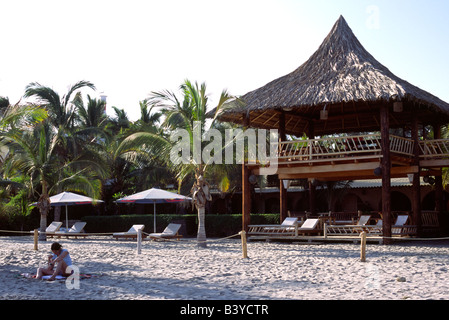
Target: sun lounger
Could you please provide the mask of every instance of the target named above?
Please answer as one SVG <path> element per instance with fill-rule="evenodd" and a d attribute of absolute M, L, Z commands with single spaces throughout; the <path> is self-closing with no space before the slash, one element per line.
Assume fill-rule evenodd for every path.
<path fill-rule="evenodd" d="M 60 238 L 61 236 L 65 236 L 66 238 L 73 237 L 77 238 L 78 237 L 84 237 L 84 239 L 87 235 L 83 230 L 86 224 L 86 222 L 77 222 L 67 231 L 56 231 L 53 235 Z"/>
<path fill-rule="evenodd" d="M 45 232 L 47 235 L 51 235 L 58 231 L 62 225 L 63 223 L 58 221 L 54 221 L 46 228 Z M 34 231 L 30 231 L 30 233 L 34 233 Z M 40 234 L 40 231 L 39 232 Z"/>
<path fill-rule="evenodd" d="M 248 236 L 263 235 L 282 235 L 293 236 L 297 235 L 298 225 L 298 217 L 289 217 L 284 220 L 281 225 L 248 225 Z"/>
<path fill-rule="evenodd" d="M 406 225 L 408 221 L 409 216 L 407 215 L 398 215 L 398 216 L 394 224 L 391 229 L 393 237 L 395 235 L 412 235 L 417 233 L 417 227 L 415 226 L 410 225 Z"/>
<path fill-rule="evenodd" d="M 375 225 L 365 225 L 363 228 L 363 229 L 367 234 L 368 235 L 382 235 L 383 233 L 383 223 L 382 219 L 379 219 Z"/>
<path fill-rule="evenodd" d="M 348 225 L 355 224 L 357 219 L 357 212 L 331 212 L 330 215 L 331 221 L 333 221 L 332 225 Z"/>
<path fill-rule="evenodd" d="M 297 229 L 297 233 L 302 234 L 321 233 L 319 232 L 323 231 L 317 228 L 320 219 L 317 219 L 309 218 Z"/>
<path fill-rule="evenodd" d="M 359 219 L 356 224 L 352 225 L 330 225 L 326 227 L 326 234 L 329 235 L 355 235 L 360 234 L 363 230 L 364 232 L 364 228 L 369 222 L 371 218 L 371 215 L 361 215 Z"/>
<path fill-rule="evenodd" d="M 183 236 L 178 234 L 180 227 L 181 229 L 181 224 L 176 224 L 170 223 L 164 230 L 162 233 L 150 233 L 149 235 L 150 239 L 156 240 L 157 239 L 175 239 L 180 240 L 178 239 L 182 237 Z"/>
<path fill-rule="evenodd" d="M 143 230 L 145 226 L 143 225 L 134 225 L 126 232 L 113 233 L 113 237 L 117 240 L 120 239 L 137 239 L 138 230 Z M 142 231 L 142 238 L 145 238 L 146 236 Z"/>

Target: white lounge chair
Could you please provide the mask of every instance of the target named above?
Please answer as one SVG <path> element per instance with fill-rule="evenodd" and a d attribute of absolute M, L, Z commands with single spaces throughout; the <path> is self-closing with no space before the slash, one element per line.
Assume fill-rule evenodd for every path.
<path fill-rule="evenodd" d="M 59 237 L 64 236 L 68 238 L 70 237 L 74 237 L 76 238 L 79 236 L 86 237 L 87 235 L 83 230 L 86 224 L 86 222 L 77 222 L 67 231 L 56 231 L 53 235 Z"/>
<path fill-rule="evenodd" d="M 317 228 L 319 221 L 319 219 L 308 218 L 298 229 L 297 232 L 300 234 L 304 234 L 317 233 L 321 232 L 321 230 Z"/>
<path fill-rule="evenodd" d="M 46 228 L 46 233 L 49 234 L 54 233 L 58 231 L 62 225 L 62 222 L 54 221 Z"/>
<path fill-rule="evenodd" d="M 151 233 L 150 232 L 149 237 L 154 240 L 159 239 L 175 239 L 180 240 L 178 239 L 182 237 L 183 236 L 178 234 L 180 227 L 181 229 L 181 224 L 178 224 L 170 223 L 164 230 L 162 233 Z"/>
<path fill-rule="evenodd" d="M 126 232 L 113 233 L 113 237 L 117 240 L 120 238 L 129 239 L 137 239 L 138 230 L 144 231 L 143 230 L 145 226 L 143 225 L 134 225 Z M 142 238 L 145 238 L 146 236 L 142 231 Z"/>
<path fill-rule="evenodd" d="M 406 225 L 408 221 L 409 216 L 407 215 L 398 215 L 398 216 L 394 224 L 391 229 L 392 231 L 392 235 L 407 235 L 416 234 L 417 230 L 417 227 L 415 226 L 410 225 Z"/>
<path fill-rule="evenodd" d="M 47 235 L 51 235 L 58 231 L 62 225 L 63 223 L 58 221 L 54 221 L 46 228 L 45 232 Z M 30 231 L 30 233 L 34 233 L 34 231 Z M 40 234 L 40 231 L 39 232 Z"/>
<path fill-rule="evenodd" d="M 382 235 L 383 233 L 383 220 L 381 219 L 379 219 L 376 223 L 375 225 L 365 225 L 363 229 L 369 235 Z"/>
<path fill-rule="evenodd" d="M 297 235 L 298 223 L 298 217 L 288 217 L 279 225 L 248 225 L 248 236 L 255 235 Z"/>
<path fill-rule="evenodd" d="M 351 235 L 360 234 L 364 229 L 364 228 L 370 220 L 371 219 L 371 215 L 361 215 L 359 219 L 356 224 L 352 225 L 330 225 L 326 227 L 327 231 L 327 235 L 342 235 L 340 234 Z"/>

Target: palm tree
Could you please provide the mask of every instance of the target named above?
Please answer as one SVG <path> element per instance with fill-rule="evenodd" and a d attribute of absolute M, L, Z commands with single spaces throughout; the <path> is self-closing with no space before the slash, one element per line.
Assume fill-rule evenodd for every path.
<path fill-rule="evenodd" d="M 91 83 L 87 81 L 79 81 L 70 87 L 67 93 L 61 98 L 59 94 L 49 87 L 44 86 L 36 82 L 30 83 L 26 88 L 24 96 L 26 98 L 35 98 L 37 103 L 47 108 L 50 121 L 55 128 L 62 126 L 67 127 L 73 126 L 75 114 L 73 113 L 74 109 L 72 105 L 71 96 L 78 91 L 87 87 L 95 90 L 95 86 Z"/>
<path fill-rule="evenodd" d="M 171 130 L 179 128 L 184 129 L 190 134 L 190 143 L 192 148 L 194 138 L 194 134 L 199 131 L 200 133 L 205 132 L 207 115 L 208 101 L 208 96 L 206 92 L 206 83 L 199 85 L 186 79 L 180 87 L 182 94 L 182 99 L 178 99 L 175 93 L 169 91 L 153 92 L 148 100 L 149 104 L 153 107 L 157 107 L 162 108 L 162 113 L 166 116 L 163 126 Z M 198 212 L 198 226 L 197 239 L 199 247 L 206 247 L 205 216 L 205 210 L 206 202 L 211 200 L 209 189 L 209 185 L 206 180 L 205 174 L 209 163 L 203 163 L 200 156 L 194 154 L 190 159 L 190 164 L 172 164 L 177 173 L 178 181 L 182 182 L 189 176 L 195 175 L 195 181 L 192 187 L 193 200 Z M 232 98 L 225 89 L 221 94 L 216 110 L 218 112 L 225 102 Z"/>
<path fill-rule="evenodd" d="M 43 86 L 38 83 L 30 83 L 26 88 L 24 97 L 32 98 L 48 112 L 48 118 L 42 123 L 35 127 L 25 126 L 20 130 L 13 128 L 3 135 L 3 139 L 11 152 L 6 160 L 9 166 L 8 175 L 15 175 L 25 174 L 29 176 L 33 190 L 39 194 L 38 206 L 41 213 L 41 230 L 45 229 L 47 213 L 50 207 L 49 196 L 52 192 L 59 192 L 65 190 L 82 191 L 96 198 L 100 186 L 98 177 L 101 173 L 100 167 L 92 159 L 96 157 L 86 148 L 86 144 L 80 141 L 74 126 L 76 119 L 75 107 L 71 99 L 73 94 L 84 88 L 96 89 L 94 85 L 87 81 L 80 81 L 70 87 L 68 91 L 62 98 L 51 88 Z M 43 233 L 40 239 L 44 240 L 47 237 Z M 60 219 L 55 211 L 55 220 Z"/>
<path fill-rule="evenodd" d="M 114 110 L 116 117 L 111 119 L 109 119 L 109 122 L 107 126 L 107 131 L 109 131 L 111 135 L 123 134 L 126 130 L 130 128 L 131 122 L 128 117 L 124 109 L 119 109 L 118 107 L 112 106 L 113 111 Z"/>
<path fill-rule="evenodd" d="M 58 141 L 57 134 L 51 128 L 49 124 L 44 122 L 38 125 L 31 130 L 11 130 L 3 134 L 2 139 L 3 143 L 9 148 L 10 152 L 5 160 L 7 167 L 6 175 L 12 177 L 19 175 L 24 175 L 29 177 L 31 186 L 33 193 L 37 193 L 39 197 L 37 204 L 41 215 L 40 226 L 40 230 L 45 230 L 47 223 L 47 216 L 50 209 L 49 195 L 60 190 L 71 190 L 85 193 L 94 198 L 98 198 L 100 187 L 100 181 L 97 175 L 93 169 L 96 165 L 95 163 L 84 159 L 76 159 L 72 161 L 62 161 L 57 152 Z M 43 231 L 39 236 L 39 240 L 46 241 L 46 236 Z"/>
<path fill-rule="evenodd" d="M 106 106 L 106 102 L 100 99 L 91 98 L 91 97 L 88 93 L 87 98 L 87 106 L 84 105 L 84 102 L 80 92 L 78 92 L 74 98 L 73 103 L 76 109 L 79 123 L 84 128 L 104 128 L 106 124 L 108 119 L 105 110 Z"/>
<path fill-rule="evenodd" d="M 160 121 L 162 116 L 162 112 L 153 112 L 153 106 L 148 106 L 148 100 L 146 99 L 139 102 L 141 113 L 141 117 L 134 124 L 138 131 L 143 131 L 157 133 L 162 133 L 162 129 L 160 127 Z"/>
<path fill-rule="evenodd" d="M 23 130 L 43 121 L 47 116 L 47 112 L 43 108 L 32 105 L 22 105 L 18 104 L 14 105 L 9 105 L 9 100 L 6 98 L 0 98 L 2 101 L 2 105 L 0 111 L 0 162 L 1 168 L 4 168 L 3 163 L 5 157 L 10 153 L 9 149 L 6 145 L 5 137 L 10 131 L 17 130 Z"/>
<path fill-rule="evenodd" d="M 85 136 L 83 132 L 78 132 L 75 129 L 75 124 L 77 117 L 75 110 L 75 105 L 72 99 L 73 95 L 79 96 L 79 91 L 83 89 L 88 88 L 95 90 L 95 86 L 91 82 L 82 80 L 70 86 L 66 94 L 61 97 L 58 93 L 51 88 L 40 84 L 36 82 L 30 83 L 26 88 L 24 95 L 25 98 L 34 98 L 36 102 L 48 110 L 48 120 L 57 134 L 55 138 L 57 142 L 55 146 L 56 151 L 61 159 L 61 161 L 67 161 L 78 157 L 84 148 L 85 144 Z M 60 220 L 61 207 L 57 207 L 55 211 L 55 220 Z M 63 190 L 56 190 L 60 192 Z"/>
<path fill-rule="evenodd" d="M 9 105 L 9 101 L 6 97 L 2 103 L 0 114 L 0 134 L 5 133 L 12 129 L 19 127 L 25 128 L 33 125 L 42 121 L 46 119 L 48 114 L 44 109 L 37 105 L 27 104 L 23 105 L 18 103 L 14 105 Z"/>

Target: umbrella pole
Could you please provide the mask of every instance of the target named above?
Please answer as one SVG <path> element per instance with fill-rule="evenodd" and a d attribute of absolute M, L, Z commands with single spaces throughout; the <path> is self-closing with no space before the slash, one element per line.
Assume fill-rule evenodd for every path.
<path fill-rule="evenodd" d="M 66 204 L 65 208 L 66 206 L 66 228 L 68 231 L 68 207 Z"/>
<path fill-rule="evenodd" d="M 154 202 L 154 233 L 156 233 L 156 202 Z"/>

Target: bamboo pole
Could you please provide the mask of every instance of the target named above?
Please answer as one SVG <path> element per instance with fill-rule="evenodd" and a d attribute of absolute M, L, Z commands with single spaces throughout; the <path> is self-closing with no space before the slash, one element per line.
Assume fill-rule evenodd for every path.
<path fill-rule="evenodd" d="M 239 234 L 241 235 L 242 245 L 242 258 L 248 258 L 247 251 L 247 244 L 246 233 L 243 229 Z"/>
<path fill-rule="evenodd" d="M 38 229 L 34 229 L 34 250 L 37 251 L 38 251 Z"/>
<path fill-rule="evenodd" d="M 142 236 L 142 230 L 140 229 L 138 229 L 137 238 L 137 254 L 141 254 L 141 250 Z"/>
<path fill-rule="evenodd" d="M 367 236 L 365 231 L 363 231 L 360 236 L 361 236 L 361 262 L 366 262 L 366 236 Z"/>

